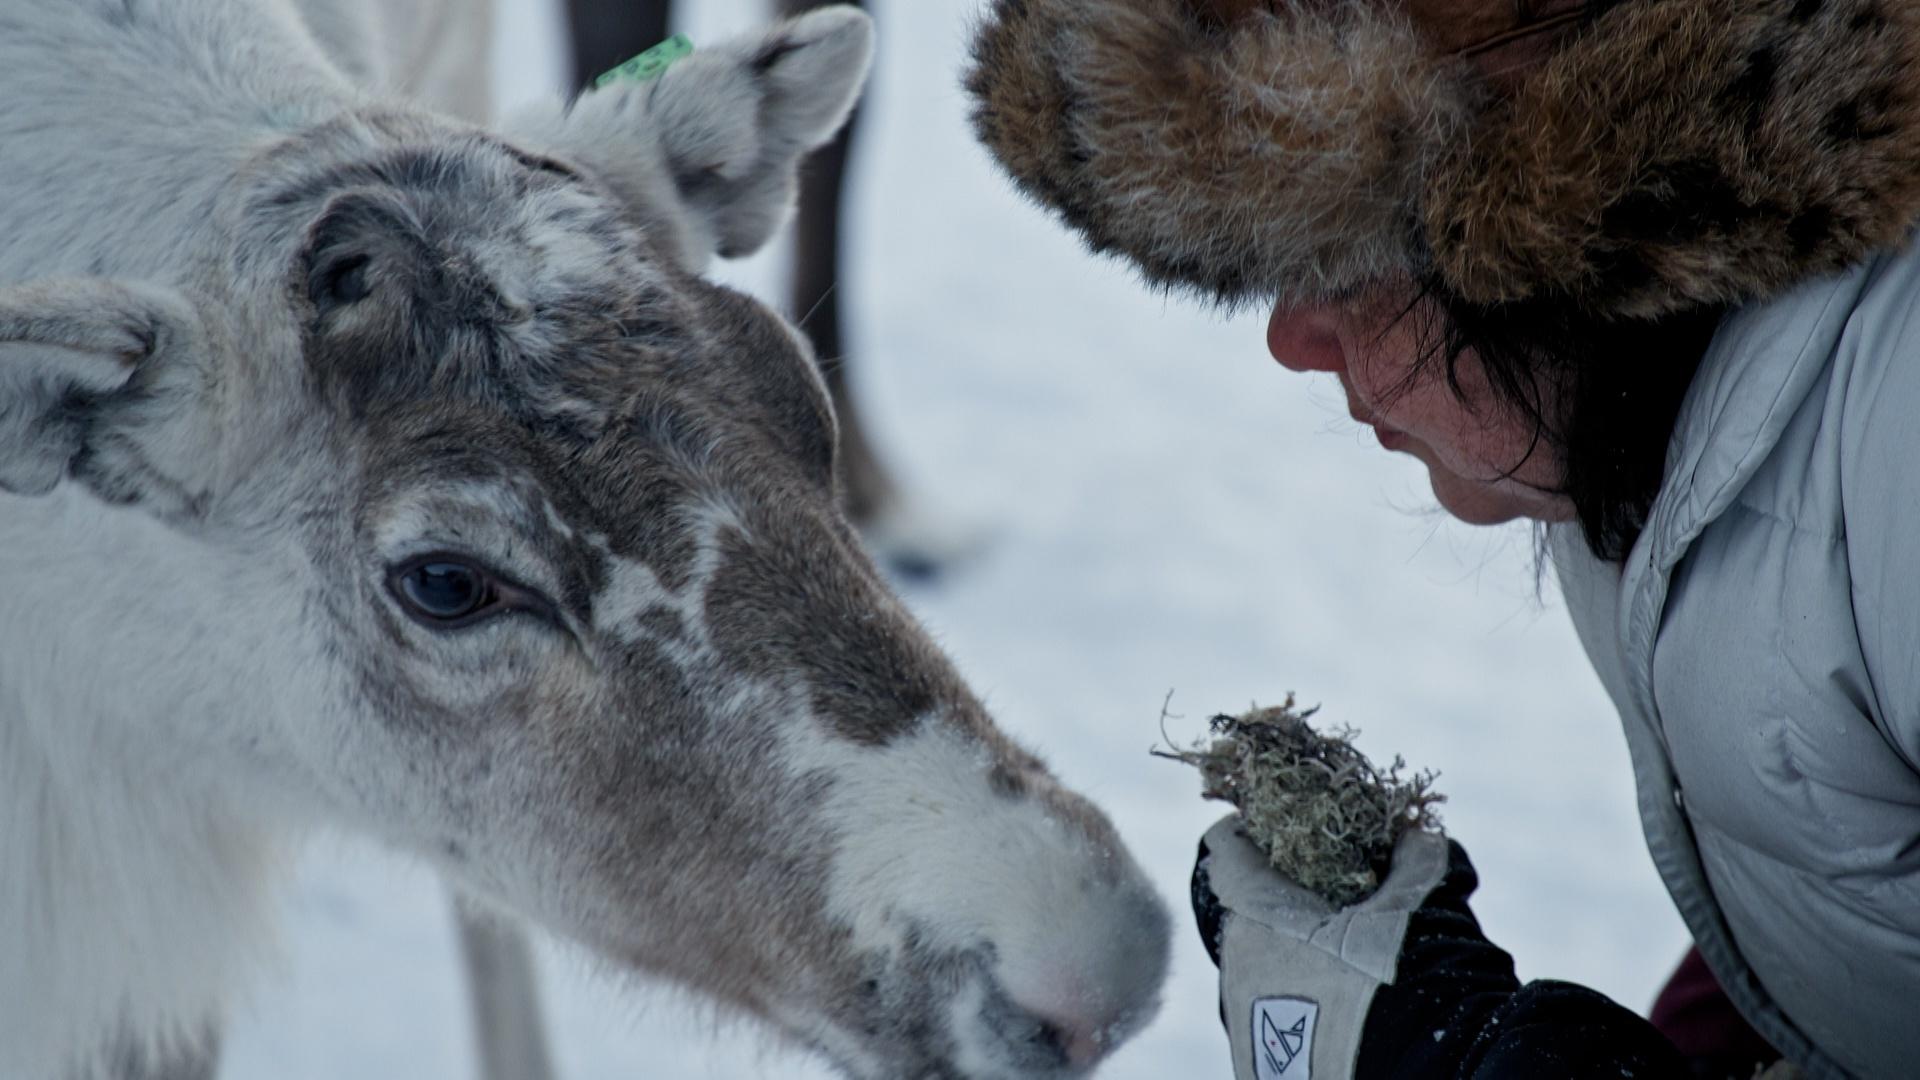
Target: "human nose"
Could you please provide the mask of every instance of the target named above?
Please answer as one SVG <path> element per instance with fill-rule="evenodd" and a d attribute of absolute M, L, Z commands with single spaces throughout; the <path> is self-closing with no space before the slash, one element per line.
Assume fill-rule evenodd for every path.
<path fill-rule="evenodd" d="M 1340 339 L 1337 318 L 1328 308 L 1316 306 L 1291 306 L 1283 302 L 1276 306 L 1269 323 L 1267 338 L 1269 351 L 1282 366 L 1297 372 L 1345 372 L 1347 365 L 1346 350 Z"/>

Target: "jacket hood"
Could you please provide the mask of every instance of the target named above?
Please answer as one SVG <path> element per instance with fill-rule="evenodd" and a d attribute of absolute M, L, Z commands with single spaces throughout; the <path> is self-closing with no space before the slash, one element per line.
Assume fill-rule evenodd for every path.
<path fill-rule="evenodd" d="M 997 0 L 977 33 L 968 81 L 977 133 L 1025 192 L 1056 211 L 1098 250 L 1127 257 L 1153 282 L 1229 303 L 1326 298 L 1394 274 L 1420 275 L 1472 304 L 1548 301 L 1606 318 L 1651 318 L 1705 305 L 1746 303 L 1900 243 L 1920 213 L 1920 6 L 1898 0 L 1602 0 L 1548 4 L 1519 0 Z"/>

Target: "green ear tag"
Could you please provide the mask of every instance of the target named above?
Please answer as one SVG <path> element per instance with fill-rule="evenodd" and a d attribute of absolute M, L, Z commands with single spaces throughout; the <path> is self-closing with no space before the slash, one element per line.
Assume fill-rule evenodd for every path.
<path fill-rule="evenodd" d="M 694 52 L 693 42 L 683 33 L 666 40 L 599 76 L 594 83 L 595 90 L 618 81 L 646 82 L 658 77 L 675 63 Z"/>

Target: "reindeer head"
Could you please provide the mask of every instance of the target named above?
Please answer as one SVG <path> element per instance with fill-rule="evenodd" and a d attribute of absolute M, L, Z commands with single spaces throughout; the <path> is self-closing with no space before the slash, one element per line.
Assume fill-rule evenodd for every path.
<path fill-rule="evenodd" d="M 171 621 L 124 641 L 195 640 L 185 672 L 181 648 L 124 644 L 114 677 L 144 680 L 170 738 L 191 740 L 209 798 L 357 828 L 434 862 L 481 893 L 632 969 L 666 976 L 763 1017 L 860 1078 L 1079 1076 L 1149 1016 L 1165 964 L 1166 916 L 1107 821 L 1005 736 L 886 587 L 835 504 L 835 417 L 804 340 L 758 303 L 694 276 L 704 248 L 757 246 L 787 206 L 796 157 L 839 126 L 863 74 L 870 31 L 859 15 L 827 11 L 592 106 L 594 124 L 622 114 L 659 143 L 659 157 L 616 177 L 586 154 L 561 157 L 419 116 L 361 111 L 270 150 L 237 183 L 222 213 L 231 248 L 195 271 L 193 292 L 124 283 L 56 282 L 0 293 L 0 487 L 117 508 L 175 547 L 157 605 L 136 597 L 117 617 Z"/>

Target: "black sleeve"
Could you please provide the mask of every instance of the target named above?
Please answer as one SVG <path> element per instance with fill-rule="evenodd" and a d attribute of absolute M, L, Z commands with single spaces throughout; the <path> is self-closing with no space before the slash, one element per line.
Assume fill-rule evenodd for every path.
<path fill-rule="evenodd" d="M 1355 1075 L 1359 1078 L 1457 1078 L 1461 1080 L 1546 1080 L 1550 1078 L 1687 1078 L 1693 1075 L 1683 1057 L 1649 1022 L 1598 993 L 1572 984 L 1544 981 L 1519 984 L 1509 955 L 1487 941 L 1467 903 L 1478 880 L 1462 848 L 1453 844 L 1448 876 L 1411 919 L 1395 982 L 1379 989 L 1369 1012 Z"/>

